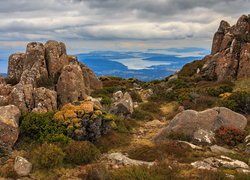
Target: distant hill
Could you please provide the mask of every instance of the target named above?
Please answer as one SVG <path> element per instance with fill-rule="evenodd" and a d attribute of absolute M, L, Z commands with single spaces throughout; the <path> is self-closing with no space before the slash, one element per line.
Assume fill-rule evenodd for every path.
<path fill-rule="evenodd" d="M 195 56 L 182 57 L 180 49 L 158 49 L 154 50 L 152 49 L 147 52 L 127 52 L 105 51 L 94 51 L 94 52 L 78 54 L 77 56 L 80 61 L 88 66 L 99 76 L 117 76 L 125 78 L 133 77 L 144 81 L 148 81 L 158 79 L 162 79 L 174 73 L 180 69 L 187 63 L 191 62 L 198 59 L 205 53 L 207 53 L 207 51 L 203 49 L 202 53 Z M 190 49 L 186 50 L 184 48 L 183 52 L 186 53 L 191 51 Z M 195 52 L 201 49 L 191 49 Z M 164 51 L 173 54 L 164 54 L 163 55 Z M 174 55 L 178 53 L 180 55 Z M 161 51 L 161 53 L 157 52 Z"/>

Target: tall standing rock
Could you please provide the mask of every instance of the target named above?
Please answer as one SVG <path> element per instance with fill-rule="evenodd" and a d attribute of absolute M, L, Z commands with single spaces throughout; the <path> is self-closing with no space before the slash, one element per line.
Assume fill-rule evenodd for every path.
<path fill-rule="evenodd" d="M 235 25 L 231 26 L 225 21 L 221 22 L 218 30 L 214 35 L 212 47 L 211 54 L 203 59 L 205 63 L 201 70 L 200 74 L 204 79 L 209 80 L 225 81 L 226 80 L 234 80 L 238 78 L 250 77 L 249 68 L 250 70 L 250 15 L 242 15 L 239 19 Z"/>
<path fill-rule="evenodd" d="M 50 40 L 51 41 L 46 42 L 45 46 L 46 60 L 47 63 L 49 76 L 53 78 L 57 78 L 61 71 L 64 66 L 68 65 L 68 57 L 66 51 L 66 47 L 64 43 Z"/>
<path fill-rule="evenodd" d="M 84 81 L 82 74 L 83 74 L 81 69 L 79 65 L 75 64 L 71 64 L 64 67 L 60 76 L 57 84 L 58 100 L 59 104 L 66 104 L 72 102 L 81 100 L 87 97 L 85 84 Z"/>
<path fill-rule="evenodd" d="M 5 148 L 7 147 L 11 147 L 14 145 L 18 138 L 19 132 L 19 119 L 21 115 L 21 113 L 19 109 L 16 106 L 10 105 L 6 106 L 4 106 L 0 107 L 0 149 L 1 147 Z"/>

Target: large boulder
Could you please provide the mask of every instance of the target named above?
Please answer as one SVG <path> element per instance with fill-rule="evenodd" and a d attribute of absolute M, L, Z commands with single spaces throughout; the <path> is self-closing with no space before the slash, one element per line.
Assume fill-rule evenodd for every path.
<path fill-rule="evenodd" d="M 129 93 L 127 92 L 123 94 L 121 91 L 119 91 L 113 94 L 113 101 L 114 101 L 112 105 L 111 106 L 110 112 L 118 115 L 122 115 L 126 116 L 132 114 L 134 110 L 133 100 L 132 99 Z"/>
<path fill-rule="evenodd" d="M 12 105 L 7 105 L 9 106 L 4 106 L 0 107 L 0 147 L 4 148 L 8 147 L 12 147 L 14 145 L 18 138 L 19 132 L 19 119 L 21 115 L 21 113 L 19 109 L 16 106 Z"/>
<path fill-rule="evenodd" d="M 212 134 L 221 127 L 224 126 L 231 126 L 239 129 L 243 129 L 246 127 L 247 123 L 247 119 L 242 115 L 232 111 L 232 110 L 222 107 L 216 107 L 211 109 L 210 109 L 200 112 L 199 112 L 192 110 L 187 110 L 180 113 L 175 116 L 173 120 L 170 121 L 169 125 L 160 132 L 155 138 L 156 141 L 160 140 L 164 140 L 169 134 L 173 133 L 186 135 L 194 138 L 194 134 L 197 134 L 197 132 L 202 130 L 208 132 L 203 135 L 206 136 L 210 133 L 210 140 L 212 140 L 211 134 Z M 202 138 L 203 137 L 200 137 L 201 142 L 203 138 L 204 139 L 208 139 L 206 137 Z M 202 135 L 202 133 L 198 134 L 201 136 Z"/>

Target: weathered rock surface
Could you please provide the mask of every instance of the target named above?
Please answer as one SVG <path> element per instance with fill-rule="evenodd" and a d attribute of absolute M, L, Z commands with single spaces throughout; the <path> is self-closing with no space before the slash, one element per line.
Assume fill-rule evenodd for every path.
<path fill-rule="evenodd" d="M 127 92 L 123 94 L 121 91 L 119 91 L 113 94 L 113 101 L 114 101 L 112 105 L 111 106 L 111 112 L 118 115 L 122 115 L 126 116 L 133 113 L 134 109 L 133 101 L 129 93 Z"/>
<path fill-rule="evenodd" d="M 216 145 L 214 145 L 210 147 L 210 149 L 212 152 L 221 154 L 222 153 L 231 154 L 229 153 L 233 154 L 236 153 L 234 151 L 223 147 Z"/>
<path fill-rule="evenodd" d="M 152 166 L 156 163 L 152 162 L 150 162 L 135 160 L 129 158 L 121 153 L 113 153 L 106 155 L 106 157 L 109 161 L 111 166 L 119 168 L 119 167 L 128 166 L 138 166 L 143 165 L 148 166 Z"/>
<path fill-rule="evenodd" d="M 76 57 L 68 56 L 66 51 L 66 47 L 63 43 L 55 41 L 49 41 L 44 44 L 36 42 L 29 43 L 27 46 L 26 53 L 20 53 L 14 54 L 9 57 L 7 84 L 1 79 L 0 88 L 0 105 L 6 105 L 11 104 L 15 105 L 23 112 L 31 112 L 29 111 L 44 112 L 54 110 L 58 107 L 74 101 L 81 100 L 89 95 L 93 90 L 101 88 L 102 84 L 88 67 L 78 62 Z"/>
<path fill-rule="evenodd" d="M 7 148 L 7 147 L 11 147 L 14 145 L 18 138 L 19 132 L 19 119 L 21 115 L 21 113 L 19 109 L 15 106 L 13 105 L 10 105 L 6 106 L 0 107 L 0 147 Z"/>
<path fill-rule="evenodd" d="M 198 169 L 212 170 L 216 170 L 218 168 L 235 169 L 239 170 L 237 169 L 249 170 L 249 166 L 245 163 L 241 161 L 232 159 L 228 157 L 224 156 L 217 157 L 219 158 L 213 157 L 207 158 L 202 161 L 197 161 L 193 163 L 191 163 L 192 166 Z"/>
<path fill-rule="evenodd" d="M 220 25 L 217 31 L 214 36 L 212 46 L 211 55 L 206 56 L 203 60 L 205 64 L 199 73 L 200 73 L 202 77 L 208 80 L 216 80 L 220 81 L 227 80 L 232 80 L 245 77 L 250 77 L 250 71 L 249 73 L 250 63 L 250 15 L 246 16 L 247 15 L 242 15 L 237 22 L 236 25 L 231 26 L 225 21 L 221 21 Z"/>
<path fill-rule="evenodd" d="M 247 119 L 242 115 L 232 111 L 232 110 L 222 107 L 217 107 L 210 109 L 200 112 L 199 112 L 192 110 L 187 110 L 180 113 L 175 116 L 173 120 L 170 121 L 169 125 L 160 132 L 155 138 L 155 140 L 162 140 L 166 138 L 170 133 L 174 133 L 186 135 L 193 137 L 194 137 L 194 133 L 199 130 L 203 130 L 209 132 L 214 132 L 218 129 L 223 126 L 231 126 L 239 129 L 243 129 L 246 127 L 247 123 Z M 209 137 L 210 140 L 213 137 Z"/>
<path fill-rule="evenodd" d="M 14 165 L 14 169 L 16 173 L 20 176 L 28 176 L 30 173 L 32 169 L 32 165 L 29 161 L 22 157 L 18 156 L 15 159 Z"/>

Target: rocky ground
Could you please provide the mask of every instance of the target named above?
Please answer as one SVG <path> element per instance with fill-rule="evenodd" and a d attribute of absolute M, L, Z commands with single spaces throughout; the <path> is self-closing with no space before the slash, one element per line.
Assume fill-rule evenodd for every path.
<path fill-rule="evenodd" d="M 97 78 L 91 70 L 71 56 L 67 55 L 65 44 L 54 41 L 49 41 L 45 44 L 37 43 L 28 43 L 26 53 L 11 54 L 9 61 L 8 78 L 0 78 L 0 174 L 1 179 L 59 179 L 63 180 L 86 179 L 137 179 L 141 180 L 182 179 L 250 179 L 250 77 L 247 70 L 249 66 L 249 47 L 250 17 L 243 15 L 238 21 L 236 25 L 231 26 L 223 20 L 214 37 L 212 53 L 202 60 L 188 64 L 178 73 L 165 79 L 145 83 L 135 79 L 124 79 L 117 77 L 103 77 Z"/>

